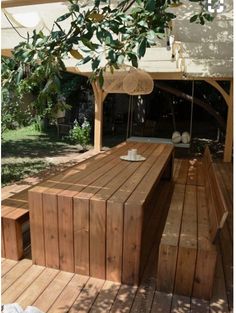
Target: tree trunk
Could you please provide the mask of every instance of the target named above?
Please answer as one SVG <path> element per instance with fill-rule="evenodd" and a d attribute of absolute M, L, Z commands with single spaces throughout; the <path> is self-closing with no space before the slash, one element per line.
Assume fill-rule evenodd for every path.
<path fill-rule="evenodd" d="M 226 126 L 224 119 L 220 116 L 218 112 L 213 109 L 212 106 L 205 102 L 195 97 L 193 97 L 179 90 L 164 84 L 156 81 L 155 84 L 158 88 L 162 90 L 172 94 L 176 96 L 184 99 L 190 102 L 193 100 L 193 103 L 201 107 L 205 110 L 211 115 L 215 118 L 218 123 L 219 127 L 225 132 Z"/>

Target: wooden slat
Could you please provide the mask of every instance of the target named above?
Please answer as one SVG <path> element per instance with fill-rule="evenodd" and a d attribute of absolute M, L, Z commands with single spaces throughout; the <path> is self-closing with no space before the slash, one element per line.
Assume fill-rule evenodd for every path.
<path fill-rule="evenodd" d="M 2 277 L 14 267 L 17 263 L 18 262 L 14 260 L 4 259 L 6 260 L 2 263 L 1 268 L 1 275 Z"/>
<path fill-rule="evenodd" d="M 175 184 L 174 191 L 172 197 L 168 215 L 162 237 L 159 249 L 158 267 L 157 276 L 157 289 L 166 292 L 172 292 L 174 287 L 175 275 L 176 269 L 177 255 L 181 225 L 183 208 L 184 203 L 185 189 L 185 185 L 181 184 Z"/>
<path fill-rule="evenodd" d="M 22 233 L 21 224 L 16 221 L 13 219 L 4 218 L 2 221 L 2 225 L 4 234 L 4 242 L 5 254 L 6 258 L 12 259 L 14 260 L 18 260 L 23 257 L 23 246 Z"/>
<path fill-rule="evenodd" d="M 13 283 L 2 295 L 2 302 L 5 303 L 14 303 L 18 298 L 28 287 L 32 285 L 39 275 L 43 272 L 44 268 L 40 266 L 34 265 L 33 264 L 31 268 L 30 268 Z M 29 305 L 29 303 L 26 304 Z"/>
<path fill-rule="evenodd" d="M 52 305 L 72 278 L 74 274 L 62 271 L 58 273 L 58 274 L 47 287 L 43 292 L 37 299 L 33 304 L 33 306 L 37 307 L 39 309 L 43 312 L 47 312 Z"/>
<path fill-rule="evenodd" d="M 202 160 L 198 160 L 197 163 L 197 185 L 200 186 L 204 186 L 205 184 L 205 179 L 204 177 L 205 175 L 203 162 Z"/>
<path fill-rule="evenodd" d="M 183 295 L 190 296 L 192 291 L 193 286 L 195 269 L 197 252 L 197 206 L 196 199 L 197 201 L 196 186 L 186 185 L 185 197 L 183 214 L 178 254 L 176 271 L 175 288 L 175 293 Z"/>
<path fill-rule="evenodd" d="M 120 285 L 119 283 L 115 283 L 110 281 L 106 281 L 103 286 L 90 311 L 89 312 L 91 313 L 104 312 L 110 312 L 110 310 L 113 304 L 117 294 L 119 290 Z"/>
<path fill-rule="evenodd" d="M 224 278 L 224 274 L 222 266 L 222 262 L 221 257 L 218 257 L 216 268 L 216 272 L 215 277 L 213 288 L 213 293 L 212 297 L 210 301 L 210 313 L 216 313 L 214 312 L 225 313 L 229 313 L 228 299 L 227 298 L 225 283 Z"/>
<path fill-rule="evenodd" d="M 43 271 L 36 279 L 34 279 L 27 289 L 16 299 L 16 302 L 24 308 L 28 306 L 28 305 L 32 305 L 45 289 L 48 286 L 58 273 L 58 270 L 46 268 Z"/>
<path fill-rule="evenodd" d="M 106 262 L 107 269 L 106 274 L 106 278 L 115 281 L 121 281 L 122 267 L 122 254 L 123 232 L 123 203 L 113 201 L 112 195 L 124 184 L 126 184 L 126 182 L 140 167 L 142 163 L 130 164 L 126 170 L 122 172 L 118 179 L 117 179 L 108 186 L 109 189 L 102 191 L 95 196 L 91 201 L 103 199 L 104 205 L 107 205 L 107 228 L 106 247 L 107 251 L 106 255 L 107 263 Z M 142 148 L 140 146 L 139 150 L 143 156 L 147 157 L 151 154 L 155 147 L 150 145 L 146 150 L 144 145 Z"/>
<path fill-rule="evenodd" d="M 231 309 L 233 306 L 233 243 L 232 243 L 230 235 L 229 230 L 225 225 L 222 230 L 220 236 L 220 250 L 222 257 L 222 264 L 224 273 L 226 289 L 228 300 L 228 302 Z"/>
<path fill-rule="evenodd" d="M 75 274 L 71 280 L 63 290 L 51 307 L 48 311 L 48 313 L 67 313 L 84 287 L 87 282 L 89 278 L 89 277 L 76 274 Z"/>
<path fill-rule="evenodd" d="M 1 292 L 3 293 L 9 287 L 27 270 L 32 266 L 32 261 L 27 259 L 24 259 L 19 262 L 7 273 L 6 273 L 2 279 L 1 284 Z"/>
<path fill-rule="evenodd" d="M 196 268 L 195 273 L 195 277 L 193 289 L 193 297 L 207 299 L 211 299 L 215 269 L 217 258 L 217 254 L 216 247 L 211 243 L 211 239 L 209 229 L 209 224 L 207 212 L 206 201 L 206 196 L 204 187 L 197 187 L 198 224 L 198 246 Z"/>
<path fill-rule="evenodd" d="M 73 313 L 78 312 L 82 313 L 89 312 L 99 293 L 104 284 L 104 281 L 99 279 L 94 278 L 90 278 L 74 303 L 69 311 L 69 313 Z"/>
<path fill-rule="evenodd" d="M 5 253 L 5 246 L 4 239 L 3 224 L 1 219 L 1 257 L 4 258 L 5 258 L 6 254 Z"/>
<path fill-rule="evenodd" d="M 162 145 L 160 145 L 157 150 L 154 151 L 149 159 L 150 161 L 151 168 L 148 172 L 144 177 L 135 190 L 126 202 L 124 212 L 124 230 L 123 253 L 123 266 L 122 281 L 129 284 L 138 283 L 139 281 L 140 254 L 141 244 L 143 210 L 146 201 L 150 195 L 152 189 L 158 182 L 161 177 L 159 176 L 163 173 L 168 160 L 171 156 L 173 147 L 170 145 L 166 145 L 162 151 Z M 153 156 L 154 158 L 154 163 L 153 160 Z M 148 165 L 148 161 L 146 164 Z"/>
<path fill-rule="evenodd" d="M 190 298 L 188 297 L 178 295 L 174 295 L 172 299 L 171 313 L 190 313 Z"/>
<path fill-rule="evenodd" d="M 118 293 L 114 303 L 113 304 L 110 312 L 112 313 L 129 312 L 135 297 L 138 287 L 136 286 L 121 285 L 121 286 Z"/>
<path fill-rule="evenodd" d="M 59 259 L 59 243 L 58 222 L 58 218 L 57 199 L 49 195 L 44 193 L 43 196 L 43 213 L 44 229 L 44 233 L 45 243 L 44 241 L 45 249 L 45 264 L 49 267 L 58 269 L 60 264 Z"/>
<path fill-rule="evenodd" d="M 31 189 L 29 192 L 29 196 L 30 218 L 30 229 L 31 243 L 32 259 L 33 263 L 38 264 L 45 265 L 45 258 L 44 237 L 44 233 L 43 206 L 42 195 L 41 193 L 33 192 Z"/>
<path fill-rule="evenodd" d="M 88 250 L 90 257 L 90 272 L 83 272 L 83 274 L 90 274 L 90 275 L 98 278 L 105 279 L 106 275 L 106 257 L 105 253 L 106 239 L 106 201 L 102 200 L 102 201 L 91 200 L 91 198 L 101 190 L 109 190 L 111 181 L 114 181 L 114 176 L 119 181 L 119 176 L 130 164 L 127 162 L 122 162 L 119 157 L 125 151 L 119 151 L 115 156 L 114 161 L 109 163 L 110 167 L 107 167 L 105 172 L 103 169 L 104 174 L 95 181 L 89 186 L 82 190 L 81 192 L 74 196 L 75 209 L 79 215 L 82 207 L 82 215 L 87 209 L 91 210 L 84 217 L 90 217 L 90 221 L 79 218 L 78 221 L 82 221 L 82 224 L 89 226 L 89 232 L 85 233 L 77 233 L 75 249 L 80 251 L 81 257 L 79 255 L 79 251 L 76 251 L 76 268 L 81 266 L 78 262 L 83 261 L 84 256 L 88 261 Z M 80 235 L 82 235 L 81 239 L 83 240 L 83 247 L 80 247 Z M 134 144 L 134 147 L 139 147 L 141 144 Z M 85 250 L 81 253 L 81 249 Z M 87 244 L 85 242 L 85 235 Z M 82 260 L 78 259 L 82 258 Z"/>
<path fill-rule="evenodd" d="M 172 294 L 163 293 L 158 291 L 155 292 L 155 293 L 153 302 L 152 307 L 151 313 L 158 313 L 156 312 L 163 313 L 169 313 L 171 308 L 172 296 Z"/>
<path fill-rule="evenodd" d="M 74 251 L 74 218 L 72 206 L 72 198 L 66 197 L 60 197 L 57 202 L 58 210 L 58 227 L 59 229 L 58 233 L 59 237 L 59 269 L 71 272 L 75 272 Z"/>

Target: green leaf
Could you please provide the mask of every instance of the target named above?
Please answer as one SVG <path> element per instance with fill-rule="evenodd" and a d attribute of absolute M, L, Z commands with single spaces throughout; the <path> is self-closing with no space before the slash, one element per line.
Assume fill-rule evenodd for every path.
<path fill-rule="evenodd" d="M 203 25 L 205 24 L 205 20 L 204 20 L 203 16 L 201 16 L 199 17 L 200 21 L 200 24 Z"/>
<path fill-rule="evenodd" d="M 195 22 L 198 18 L 198 15 L 195 15 L 190 18 L 190 23 L 191 23 Z"/>
<path fill-rule="evenodd" d="M 57 18 L 56 22 L 60 22 L 65 20 L 69 17 L 70 17 L 72 13 L 67 13 L 63 15 L 58 18 Z"/>
<path fill-rule="evenodd" d="M 93 71 L 97 70 L 98 67 L 100 63 L 100 60 L 97 58 L 95 58 L 92 62 L 92 69 Z"/>
<path fill-rule="evenodd" d="M 83 56 L 79 51 L 72 49 L 71 48 L 70 53 L 75 59 L 83 59 Z"/>
<path fill-rule="evenodd" d="M 146 10 L 150 12 L 153 12 L 155 10 L 156 6 L 156 1 L 154 0 L 147 0 L 145 7 Z"/>
<path fill-rule="evenodd" d="M 145 38 L 143 38 L 139 46 L 138 47 L 138 54 L 139 58 L 144 56 L 146 51 L 147 43 L 147 39 Z"/>

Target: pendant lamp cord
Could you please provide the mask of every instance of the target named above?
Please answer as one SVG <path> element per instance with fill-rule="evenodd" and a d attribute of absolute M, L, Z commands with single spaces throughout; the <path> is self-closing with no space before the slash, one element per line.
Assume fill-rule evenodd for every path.
<path fill-rule="evenodd" d="M 190 134 L 190 141 L 192 137 L 193 118 L 193 113 L 194 97 L 194 79 L 192 82 L 192 96 L 191 109 L 190 124 L 190 132 L 189 130 Z"/>
<path fill-rule="evenodd" d="M 131 104 L 131 96 L 129 96 L 129 100 L 128 113 L 127 128 L 126 138 L 127 140 L 129 136 L 130 122 L 130 118 Z"/>

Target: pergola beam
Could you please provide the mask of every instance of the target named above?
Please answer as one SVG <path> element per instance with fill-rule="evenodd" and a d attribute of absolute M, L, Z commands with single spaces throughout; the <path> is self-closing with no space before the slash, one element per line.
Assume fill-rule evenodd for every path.
<path fill-rule="evenodd" d="M 32 5 L 43 4 L 52 3 L 61 2 L 65 2 L 67 1 L 59 0 L 2 0 L 1 3 L 1 8 L 7 8 L 12 7 L 25 6 Z"/>
<path fill-rule="evenodd" d="M 94 150 L 98 152 L 101 151 L 102 147 L 102 138 L 103 118 L 103 103 L 107 95 L 107 93 L 103 91 L 101 87 L 100 86 L 98 81 L 94 81 L 93 83 L 92 81 L 92 86 L 94 94 L 95 100 L 95 110 L 94 129 Z"/>

